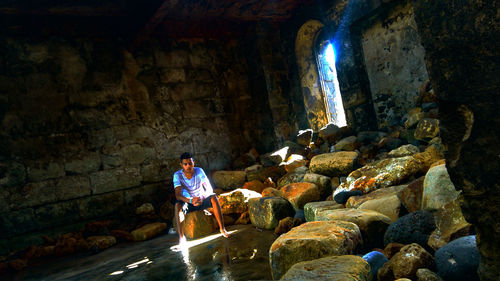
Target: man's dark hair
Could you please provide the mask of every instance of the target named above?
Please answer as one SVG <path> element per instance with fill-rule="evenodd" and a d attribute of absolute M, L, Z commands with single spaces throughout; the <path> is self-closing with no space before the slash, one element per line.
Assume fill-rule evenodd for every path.
<path fill-rule="evenodd" d="M 193 158 L 193 155 L 192 154 L 188 152 L 185 152 L 181 154 L 180 158 L 180 162 L 182 162 L 183 159 L 188 159 Z"/>

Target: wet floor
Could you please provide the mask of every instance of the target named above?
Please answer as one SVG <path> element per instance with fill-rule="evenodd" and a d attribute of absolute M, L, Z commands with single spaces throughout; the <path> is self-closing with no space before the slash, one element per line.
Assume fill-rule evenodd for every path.
<path fill-rule="evenodd" d="M 177 235 L 172 232 L 144 242 L 119 244 L 97 254 L 91 255 L 66 257 L 52 260 L 37 261 L 26 270 L 13 276 L 11 280 L 137 280 L 272 280 L 269 264 L 268 253 L 270 246 L 277 236 L 271 231 L 261 231 L 250 225 L 236 225 L 227 227 L 231 234 L 227 240 L 218 234 L 211 235 L 200 239 L 189 241 L 181 248 L 176 247 L 177 241 Z"/>

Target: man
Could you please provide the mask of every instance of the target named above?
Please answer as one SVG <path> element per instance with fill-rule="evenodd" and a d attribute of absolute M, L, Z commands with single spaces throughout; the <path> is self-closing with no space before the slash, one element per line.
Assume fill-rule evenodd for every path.
<path fill-rule="evenodd" d="M 203 210 L 212 207 L 222 235 L 227 238 L 229 235 L 224 227 L 221 208 L 217 197 L 206 175 L 202 169 L 198 167 L 194 167 L 194 162 L 193 157 L 190 153 L 186 152 L 180 156 L 180 164 L 182 169 L 174 173 L 173 179 L 175 194 L 177 201 L 175 205 L 175 214 L 180 243 L 184 242 L 183 222 L 180 218 L 180 213 L 182 210 L 184 214 L 198 210 Z"/>

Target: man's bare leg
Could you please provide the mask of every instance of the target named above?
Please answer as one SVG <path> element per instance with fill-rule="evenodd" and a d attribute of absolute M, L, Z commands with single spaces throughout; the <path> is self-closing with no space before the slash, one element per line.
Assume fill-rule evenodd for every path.
<path fill-rule="evenodd" d="M 175 206 L 175 215 L 177 232 L 179 236 L 179 243 L 181 243 L 185 238 L 184 239 L 183 226 L 183 221 L 180 220 L 180 212 L 182 211 L 181 209 L 182 207 L 180 203 L 176 203 Z"/>
<path fill-rule="evenodd" d="M 215 195 L 211 197 L 211 199 L 212 205 L 217 222 L 218 222 L 221 234 L 226 238 L 229 237 L 229 233 L 225 230 L 221 209 L 217 196 Z"/>

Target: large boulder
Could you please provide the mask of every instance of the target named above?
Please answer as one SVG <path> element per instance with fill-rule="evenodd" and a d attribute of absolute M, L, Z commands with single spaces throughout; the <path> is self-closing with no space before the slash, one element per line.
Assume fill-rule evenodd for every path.
<path fill-rule="evenodd" d="M 244 184 L 246 179 L 246 175 L 245 171 L 217 171 L 213 173 L 212 178 L 213 182 L 216 187 L 228 190 L 229 189 L 241 188 Z"/>
<path fill-rule="evenodd" d="M 434 265 L 434 261 L 432 255 L 419 245 L 415 243 L 412 243 L 404 247 L 389 260 L 378 272 L 378 281 L 391 281 L 400 278 L 407 278 L 411 280 L 416 280 L 416 274 L 418 269 L 423 268 L 432 268 Z"/>
<path fill-rule="evenodd" d="M 424 247 L 428 247 L 427 243 L 429 236 L 436 227 L 433 214 L 425 211 L 417 211 L 403 216 L 389 226 L 384 236 L 384 245 L 394 242 L 405 244 L 416 243 Z"/>
<path fill-rule="evenodd" d="M 335 151 L 353 151 L 357 149 L 360 145 L 357 141 L 357 137 L 355 136 L 349 136 L 338 141 L 334 146 Z"/>
<path fill-rule="evenodd" d="M 134 241 L 142 241 L 150 239 L 156 236 L 165 230 L 166 230 L 167 226 L 166 223 L 156 222 L 157 223 L 153 223 L 147 224 L 131 232 L 132 238 L 133 236 Z"/>
<path fill-rule="evenodd" d="M 326 196 L 330 195 L 332 191 L 331 186 L 331 178 L 327 176 L 322 175 L 313 173 L 306 173 L 304 176 L 303 180 L 304 182 L 308 182 L 316 184 L 318 188 L 320 193 L 320 197 L 323 198 Z"/>
<path fill-rule="evenodd" d="M 384 197 L 367 201 L 360 205 L 357 209 L 363 209 L 372 210 L 380 213 L 385 215 L 390 218 L 393 222 L 397 220 L 400 216 L 401 208 L 401 201 L 395 193 L 394 195 Z"/>
<path fill-rule="evenodd" d="M 291 183 L 303 182 L 303 179 L 305 175 L 308 171 L 306 167 L 301 167 L 299 168 L 294 170 L 293 172 L 287 173 L 280 178 L 277 182 L 277 187 L 280 188 L 287 185 Z"/>
<path fill-rule="evenodd" d="M 313 130 L 311 129 L 307 129 L 305 130 L 300 130 L 297 135 L 297 144 L 301 145 L 305 147 L 309 146 L 312 140 L 313 132 Z"/>
<path fill-rule="evenodd" d="M 373 190 L 390 186 L 395 185 L 405 180 L 418 173 L 423 173 L 427 171 L 431 164 L 442 158 L 435 146 L 429 146 L 425 151 L 411 156 L 400 157 L 396 158 L 388 158 L 371 163 L 350 173 L 345 182 L 343 183 L 336 189 L 334 194 L 345 191 L 360 190 L 366 194 Z"/>
<path fill-rule="evenodd" d="M 411 144 L 407 144 L 407 145 L 400 146 L 400 147 L 390 151 L 388 154 L 388 156 L 394 158 L 399 157 L 410 156 L 420 152 L 419 148 Z"/>
<path fill-rule="evenodd" d="M 295 213 L 293 208 L 287 200 L 280 197 L 264 197 L 260 198 L 254 198 L 250 199 L 248 203 L 249 209 L 249 215 L 251 223 L 255 226 L 259 228 L 268 229 L 274 229 L 278 224 L 281 219 L 288 217 L 293 217 L 294 213 Z"/>
<path fill-rule="evenodd" d="M 369 248 L 382 247 L 384 234 L 387 229 L 392 222 L 392 220 L 386 216 L 378 212 L 370 210 L 365 210 L 348 208 L 348 209 L 325 210 L 320 212 L 316 215 L 316 220 L 321 221 L 347 221 L 355 223 L 359 227 L 362 234 L 365 245 L 365 248 Z"/>
<path fill-rule="evenodd" d="M 259 180 L 251 180 L 253 181 L 246 182 L 243 187 L 243 189 L 246 189 L 254 191 L 259 193 L 263 193 L 261 192 L 267 187 Z"/>
<path fill-rule="evenodd" d="M 320 222 L 308 222 L 294 228 L 276 239 L 272 245 L 269 252 L 270 263 L 273 279 L 277 280 L 283 276 L 293 265 L 299 262 L 312 260 L 328 256 L 335 256 L 352 254 L 362 241 L 361 234 L 357 225 L 353 223 L 342 221 L 322 221 Z"/>
<path fill-rule="evenodd" d="M 443 164 L 430 168 L 425 177 L 423 185 L 422 204 L 422 209 L 425 210 L 432 211 L 440 209 L 444 205 L 452 201 L 457 198 L 460 192 L 456 190 L 452 182 L 451 181 L 445 165 Z"/>
<path fill-rule="evenodd" d="M 480 258 L 481 258 L 476 244 L 476 237 L 473 235 L 456 239 L 437 250 L 435 254 L 435 259 L 438 275 L 442 277 L 444 280 L 463 281 L 474 281 L 479 280 L 477 272 L 479 266 Z"/>
<path fill-rule="evenodd" d="M 237 189 L 230 192 L 224 193 L 218 196 L 221 209 L 223 214 L 232 214 L 236 213 L 240 214 L 248 211 L 248 200 L 251 198 L 259 198 L 263 196 L 261 194 L 251 190 L 243 189 Z"/>
<path fill-rule="evenodd" d="M 117 242 L 116 238 L 113 236 L 91 236 L 86 239 L 89 249 L 90 249 L 95 252 L 103 250 L 112 246 Z"/>
<path fill-rule="evenodd" d="M 370 266 L 364 259 L 354 255 L 344 255 L 342 256 L 333 256 L 307 261 L 297 263 L 292 266 L 280 280 L 287 280 L 291 281 L 300 280 L 319 280 L 350 281 L 371 281 Z"/>
<path fill-rule="evenodd" d="M 185 219 L 183 224 L 183 228 L 185 236 L 189 239 L 195 239 L 213 233 L 217 228 L 217 223 L 214 216 L 208 213 L 203 210 L 198 211 L 190 212 L 186 214 Z"/>
<path fill-rule="evenodd" d="M 318 188 L 316 184 L 307 182 L 303 182 L 299 183 L 292 183 L 285 186 L 280 189 L 283 193 L 284 198 L 286 198 L 292 205 L 295 210 L 303 209 L 304 205 L 309 202 L 316 201 L 320 200 L 320 193 Z"/>
<path fill-rule="evenodd" d="M 308 221 L 317 221 L 316 216 L 323 211 L 328 210 L 330 210 L 341 209 L 345 207 L 341 204 L 339 204 L 334 201 L 321 201 L 317 202 L 310 202 L 304 205 L 304 210 L 305 220 Z"/>
<path fill-rule="evenodd" d="M 283 193 L 282 191 L 275 188 L 269 187 L 263 190 L 261 194 L 262 194 L 262 197 L 283 197 Z"/>
<path fill-rule="evenodd" d="M 400 185 L 396 186 L 392 186 L 385 188 L 375 190 L 367 194 L 366 194 L 359 196 L 353 196 L 349 197 L 346 203 L 346 208 L 357 208 L 363 204 L 364 203 L 371 200 L 383 198 L 393 196 L 391 195 L 396 195 L 402 192 L 407 186 L 405 185 Z"/>
<path fill-rule="evenodd" d="M 415 212 L 421 209 L 421 203 L 423 188 L 424 177 L 423 176 L 408 184 L 408 186 L 397 195 L 408 212 Z"/>
<path fill-rule="evenodd" d="M 322 174 L 330 177 L 334 177 L 346 175 L 355 169 L 355 167 L 357 164 L 358 153 L 353 151 L 341 151 L 339 152 L 327 153 L 314 156 L 310 162 L 309 168 L 312 173 Z"/>

